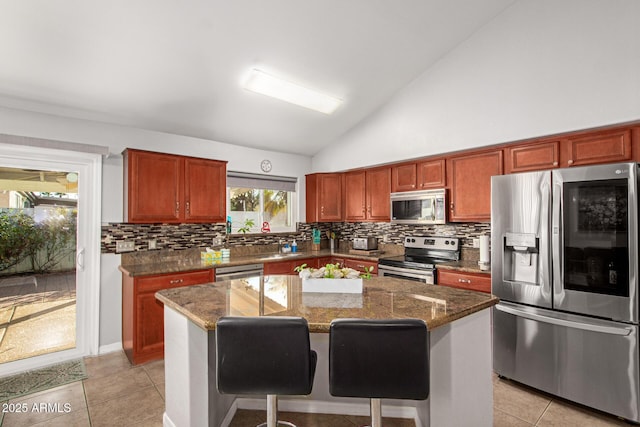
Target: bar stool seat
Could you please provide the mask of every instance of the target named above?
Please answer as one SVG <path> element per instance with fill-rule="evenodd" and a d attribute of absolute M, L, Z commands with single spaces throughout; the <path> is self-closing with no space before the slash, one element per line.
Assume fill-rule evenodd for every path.
<path fill-rule="evenodd" d="M 279 424 L 293 426 L 293 424 L 277 420 L 277 395 L 306 395 L 311 394 L 317 361 L 317 353 L 310 349 L 308 322 L 302 317 L 237 317 L 227 316 L 219 319 L 216 325 L 217 387 L 219 392 L 225 394 L 267 394 L 267 422 L 259 425 L 273 427 Z"/>
<path fill-rule="evenodd" d="M 429 397 L 429 337 L 426 322 L 416 319 L 393 319 L 385 320 L 353 319 L 337 319 L 330 326 L 329 360 L 330 394 L 334 396 L 370 398 L 372 427 L 381 427 L 381 398 L 423 400 Z"/>

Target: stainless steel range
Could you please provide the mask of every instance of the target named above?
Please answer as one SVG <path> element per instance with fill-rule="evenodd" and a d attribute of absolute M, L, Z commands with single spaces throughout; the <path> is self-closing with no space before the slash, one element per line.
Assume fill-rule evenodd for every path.
<path fill-rule="evenodd" d="M 379 276 L 395 277 L 405 279 L 423 282 L 429 284 L 437 284 L 435 265 L 439 263 L 451 261 L 456 261 L 460 259 L 460 252 L 459 239 L 454 237 L 416 236 L 408 236 L 404 238 L 405 255 L 385 258 L 380 258 L 378 266 Z"/>

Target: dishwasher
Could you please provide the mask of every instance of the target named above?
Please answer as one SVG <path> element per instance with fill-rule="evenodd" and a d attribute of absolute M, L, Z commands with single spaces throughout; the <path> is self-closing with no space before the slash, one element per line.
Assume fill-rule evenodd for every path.
<path fill-rule="evenodd" d="M 246 265 L 241 265 L 225 267 L 220 267 L 216 268 L 215 275 L 215 280 L 218 281 L 232 280 L 259 276 L 263 276 L 263 264 L 250 264 Z"/>

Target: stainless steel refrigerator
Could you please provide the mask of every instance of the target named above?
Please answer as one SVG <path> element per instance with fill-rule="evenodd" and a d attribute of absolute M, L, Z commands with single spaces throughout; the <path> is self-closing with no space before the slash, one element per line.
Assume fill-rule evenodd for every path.
<path fill-rule="evenodd" d="M 502 300 L 493 311 L 493 348 L 494 370 L 498 374 L 549 393 L 640 423 L 638 323 L 638 167 L 634 162 L 571 168 L 497 176 L 492 178 L 491 232 L 492 292 Z"/>

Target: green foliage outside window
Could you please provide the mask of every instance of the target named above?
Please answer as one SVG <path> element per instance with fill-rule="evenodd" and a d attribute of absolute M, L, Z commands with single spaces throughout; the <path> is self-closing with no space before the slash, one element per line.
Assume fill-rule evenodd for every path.
<path fill-rule="evenodd" d="M 35 222 L 31 216 L 21 211 L 0 211 L 0 272 L 16 266 L 26 260 L 30 263 L 32 272 L 41 273 L 49 271 L 60 263 L 62 259 L 75 252 L 76 240 L 76 211 L 70 212 L 64 209 L 60 209 L 55 214 L 40 222 Z"/>

